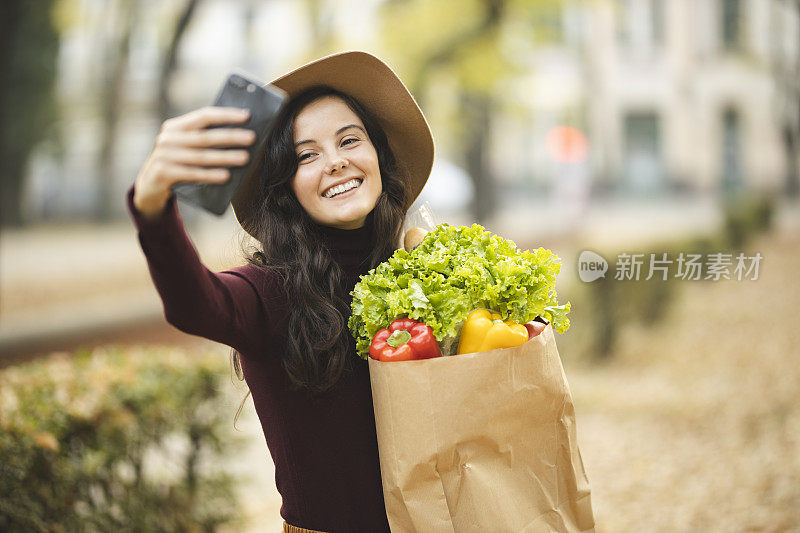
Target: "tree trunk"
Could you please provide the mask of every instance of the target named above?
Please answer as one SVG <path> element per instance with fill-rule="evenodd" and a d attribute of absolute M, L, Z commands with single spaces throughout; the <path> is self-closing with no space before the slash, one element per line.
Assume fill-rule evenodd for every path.
<path fill-rule="evenodd" d="M 53 135 L 53 126 L 56 121 L 56 107 L 53 91 L 55 82 L 59 37 L 50 15 L 52 0 L 31 3 L 20 0 L 5 0 L 0 5 L 0 98 L 0 225 L 18 227 L 24 223 L 21 205 L 28 160 L 31 153 L 44 138 Z"/>
<path fill-rule="evenodd" d="M 783 136 L 787 165 L 785 180 L 785 192 L 788 197 L 792 198 L 796 198 L 800 192 L 800 170 L 798 166 L 798 131 L 793 126 L 786 124 L 783 130 Z"/>
<path fill-rule="evenodd" d="M 496 189 L 489 163 L 489 137 L 491 122 L 492 103 L 490 97 L 484 94 L 461 91 L 461 102 L 462 114 L 465 118 L 464 160 L 466 161 L 467 170 L 474 184 L 474 196 L 471 208 L 473 216 L 479 223 L 483 223 L 494 214 L 496 206 Z"/>
<path fill-rule="evenodd" d="M 159 73 L 157 103 L 159 122 L 162 122 L 173 116 L 173 111 L 169 94 L 169 85 L 177 65 L 177 56 L 182 39 L 199 3 L 199 0 L 188 0 L 180 17 L 177 22 L 171 39 L 165 54 L 164 60 Z"/>
<path fill-rule="evenodd" d="M 6 142 L 9 124 L 6 115 L 10 86 L 6 83 L 0 83 L 0 221 L 3 227 L 7 225 L 18 226 L 21 222 L 21 216 L 19 206 L 21 183 L 20 169 L 11 164 L 10 144 Z M 11 55 L 14 51 L 13 42 L 13 29 L 20 16 L 19 2 L 3 2 L 0 6 L 0 71 L 6 73 L 10 71 Z"/>
<path fill-rule="evenodd" d="M 2 166 L 2 176 L 0 176 L 2 186 L 0 189 L 0 217 L 2 227 L 19 227 L 23 224 L 21 208 L 21 203 L 24 180 L 25 162 L 18 157 L 13 157 L 5 160 Z M 3 154 L 4 157 L 8 154 Z"/>
<path fill-rule="evenodd" d="M 177 20 L 163 59 L 159 73 L 157 95 L 157 109 L 159 125 L 176 114 L 169 93 L 170 83 L 178 65 L 177 60 L 183 38 L 190 23 L 197 10 L 200 0 L 187 0 L 181 14 Z M 182 214 L 186 228 L 194 227 L 198 217 L 197 212 L 192 210 L 185 210 Z"/>
<path fill-rule="evenodd" d="M 122 32 L 116 41 L 115 46 L 109 53 L 110 57 L 106 64 L 110 65 L 107 77 L 104 81 L 101 97 L 102 128 L 101 143 L 97 164 L 98 190 L 95 208 L 95 219 L 101 222 L 111 221 L 113 214 L 112 206 L 117 204 L 114 174 L 114 151 L 117 139 L 120 110 L 123 106 L 122 90 L 130 53 L 130 38 L 138 17 L 138 0 L 123 0 L 118 7 Z"/>

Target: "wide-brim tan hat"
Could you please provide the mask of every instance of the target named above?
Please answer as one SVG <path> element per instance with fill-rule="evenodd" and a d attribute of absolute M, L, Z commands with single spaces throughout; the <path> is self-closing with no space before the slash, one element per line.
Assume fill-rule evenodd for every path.
<path fill-rule="evenodd" d="M 317 85 L 328 85 L 355 98 L 370 112 L 374 115 L 385 132 L 392 151 L 406 181 L 409 207 L 421 192 L 430 175 L 434 156 L 434 140 L 429 126 L 421 110 L 404 84 L 388 65 L 375 56 L 363 51 L 347 51 L 326 56 L 295 69 L 269 83 L 285 91 L 290 99 L 304 90 Z M 240 224 L 248 233 L 253 234 L 251 220 L 260 197 L 261 178 L 264 156 L 262 150 L 253 169 L 244 179 L 232 202 L 235 214 Z"/>

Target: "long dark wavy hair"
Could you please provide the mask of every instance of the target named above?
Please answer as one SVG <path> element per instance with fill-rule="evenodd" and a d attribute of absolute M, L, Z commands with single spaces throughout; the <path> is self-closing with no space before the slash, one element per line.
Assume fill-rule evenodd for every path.
<path fill-rule="evenodd" d="M 295 388 L 304 388 L 315 394 L 329 391 L 351 366 L 354 357 L 348 346 L 354 342 L 346 326 L 350 311 L 349 295 L 345 293 L 343 273 L 326 246 L 319 225 L 314 222 L 300 204 L 291 187 L 291 182 L 299 166 L 294 146 L 294 122 L 299 113 L 308 105 L 323 97 L 332 96 L 340 98 L 363 122 L 368 136 L 376 150 L 382 182 L 382 191 L 371 214 L 373 229 L 371 239 L 372 251 L 369 257 L 369 268 L 373 268 L 392 254 L 399 239 L 409 202 L 404 178 L 389 145 L 386 134 L 374 116 L 354 98 L 328 86 L 320 85 L 308 89 L 290 99 L 280 113 L 266 143 L 260 200 L 253 215 L 254 227 L 251 233 L 259 243 L 258 249 L 244 254 L 249 264 L 279 276 L 286 287 L 290 282 L 292 297 L 296 302 L 288 318 L 288 341 L 282 363 Z M 238 354 L 233 350 L 234 366 L 238 365 Z"/>

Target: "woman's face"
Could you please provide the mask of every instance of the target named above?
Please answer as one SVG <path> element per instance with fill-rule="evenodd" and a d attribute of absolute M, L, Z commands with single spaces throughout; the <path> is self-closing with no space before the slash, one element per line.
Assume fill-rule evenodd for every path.
<path fill-rule="evenodd" d="M 338 97 L 326 96 L 311 103 L 301 110 L 294 122 L 294 140 L 298 163 L 297 171 L 291 182 L 291 186 L 301 205 L 315 222 L 322 225 L 344 229 L 354 229 L 363 226 L 365 219 L 374 207 L 382 191 L 381 177 L 376 150 L 366 133 L 363 123 L 353 111 Z"/>

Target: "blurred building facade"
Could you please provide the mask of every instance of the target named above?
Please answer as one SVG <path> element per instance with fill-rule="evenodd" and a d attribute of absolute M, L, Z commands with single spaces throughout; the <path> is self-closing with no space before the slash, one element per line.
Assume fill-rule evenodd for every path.
<path fill-rule="evenodd" d="M 511 195 L 521 187 L 561 194 L 569 202 L 584 202 L 590 190 L 655 195 L 670 191 L 711 192 L 742 189 L 782 190 L 798 159 L 800 106 L 800 21 L 796 0 L 567 0 L 550 23 L 558 39 L 547 44 L 520 38 L 519 26 L 504 32 L 505 54 L 522 67 L 523 75 L 510 77 L 497 86 L 491 157 L 494 176 Z M 165 49 L 182 2 L 145 0 L 114 5 L 134 7 L 133 11 L 108 12 L 105 2 L 74 0 L 68 22 L 63 23 L 58 89 L 61 110 L 61 145 L 43 144 L 31 160 L 25 205 L 30 220 L 88 215 L 97 203 L 100 181 L 111 179 L 116 213 L 123 215 L 122 193 L 129 187 L 151 146 L 159 124 L 156 109 L 156 87 Z M 303 60 L 313 38 L 306 1 L 262 2 L 255 0 L 203 0 L 184 38 L 170 89 L 176 114 L 209 103 L 227 72 L 236 67 L 266 79 Z M 379 46 L 376 21 L 382 0 L 348 0 L 335 9 L 323 1 L 323 18 L 347 35 L 346 47 L 374 50 Z M 104 119 L 99 102 L 123 29 L 131 15 L 130 48 L 121 96 L 110 172 L 98 163 L 104 150 Z M 558 161 L 548 149 L 547 135 L 560 125 L 574 125 L 587 135 L 589 150 L 585 160 Z M 440 149 L 448 136 L 437 135 Z"/>
<path fill-rule="evenodd" d="M 796 134 L 800 128 L 800 10 L 794 0 L 603 0 L 592 2 L 565 2 L 561 21 L 562 37 L 556 45 L 523 51 L 532 74 L 497 93 L 499 98 L 508 98 L 509 91 L 519 94 L 534 109 L 529 125 L 507 117 L 497 139 L 496 175 L 509 181 L 525 180 L 548 187 L 576 175 L 586 176 L 593 189 L 643 195 L 659 195 L 672 191 L 709 192 L 745 190 L 785 191 L 788 176 L 798 165 Z M 561 124 L 577 126 L 587 133 L 591 151 L 586 163 L 560 164 L 546 149 L 546 135 Z M 509 144 L 507 132 L 520 141 Z M 520 160 L 509 164 L 515 153 Z"/>

